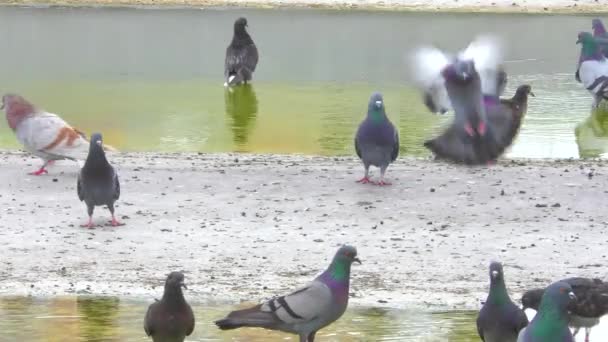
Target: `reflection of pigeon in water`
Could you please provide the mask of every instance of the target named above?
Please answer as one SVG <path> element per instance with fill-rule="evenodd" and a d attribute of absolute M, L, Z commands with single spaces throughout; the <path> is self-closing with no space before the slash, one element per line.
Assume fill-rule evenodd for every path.
<path fill-rule="evenodd" d="M 381 176 L 377 185 L 387 185 L 391 184 L 384 180 L 384 176 L 389 164 L 395 161 L 399 152 L 399 138 L 397 130 L 386 115 L 384 102 L 381 94 L 374 92 L 369 101 L 367 115 L 363 122 L 360 124 L 355 137 L 355 148 L 357 154 L 364 164 L 365 176 L 357 182 L 364 183 L 369 183 L 369 166 L 373 165 L 380 168 Z"/>
<path fill-rule="evenodd" d="M 258 63 L 258 52 L 255 44 L 246 30 L 247 24 L 247 19 L 241 17 L 236 20 L 234 24 L 234 33 L 233 38 L 226 51 L 225 64 L 225 86 L 230 86 L 237 85 L 241 83 L 246 83 L 252 79 L 252 75 Z"/>
<path fill-rule="evenodd" d="M 516 305 L 511 300 L 508 294 L 505 283 L 503 269 L 501 264 L 493 261 L 490 265 L 490 289 L 487 299 L 479 313 L 477 321 L 477 327 L 480 338 L 485 342 L 515 342 L 517 338 L 519 331 L 528 324 L 528 319 L 524 312 Z"/>
<path fill-rule="evenodd" d="M 226 113 L 232 120 L 231 127 L 233 134 L 233 139 L 237 148 L 242 148 L 247 145 L 248 139 L 252 126 L 255 121 L 258 109 L 258 101 L 254 90 L 251 84 L 246 84 L 240 87 L 237 87 L 231 91 L 225 91 L 225 107 Z"/>
<path fill-rule="evenodd" d="M 585 341 L 589 342 L 589 335 L 592 327 L 599 324 L 599 319 L 608 313 L 608 284 L 598 279 L 572 277 L 561 281 L 569 284 L 577 298 L 577 302 L 572 302 L 569 307 L 570 315 L 570 325 L 575 328 L 575 337 L 581 327 L 585 328 L 586 337 Z M 534 289 L 525 292 L 521 300 L 524 308 L 531 308 L 538 311 L 544 289 Z"/>
<path fill-rule="evenodd" d="M 539 305 L 539 309 L 535 316 L 527 327 L 521 331 L 516 342 L 575 342 L 572 334 L 568 327 L 569 314 L 568 313 L 568 308 L 572 301 L 577 299 L 568 283 L 562 282 L 556 282 L 547 287 L 543 294 Z"/>
<path fill-rule="evenodd" d="M 581 32 L 578 36 L 577 44 L 581 44 L 581 53 L 577 72 L 581 82 L 584 86 L 593 96 L 593 108 L 597 108 L 601 100 L 608 99 L 608 59 L 605 58 L 601 51 L 600 44 L 602 42 L 608 43 L 608 39 L 604 38 L 595 38 L 588 32 Z"/>
<path fill-rule="evenodd" d="M 222 330 L 236 329 L 242 327 L 256 327 L 293 333 L 299 335 L 299 342 L 313 342 L 317 331 L 339 319 L 347 308 L 349 296 L 350 270 L 353 262 L 359 262 L 356 249 L 351 246 L 343 246 L 337 252 L 327 270 L 320 275 L 308 285 L 290 294 L 272 299 L 262 304 L 246 309 L 231 312 L 226 318 L 216 321 L 215 324 Z"/>

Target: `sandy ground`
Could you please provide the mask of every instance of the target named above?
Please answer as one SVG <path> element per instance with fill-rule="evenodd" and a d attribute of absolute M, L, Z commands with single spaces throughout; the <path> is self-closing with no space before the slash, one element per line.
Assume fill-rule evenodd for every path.
<path fill-rule="evenodd" d="M 100 294 L 144 298 L 158 296 L 165 274 L 173 270 L 185 270 L 191 301 L 226 303 L 267 298 L 305 283 L 326 266 L 339 244 L 348 243 L 355 245 L 364 264 L 353 268 L 352 305 L 375 305 L 401 308 L 424 307 L 435 310 L 477 308 L 487 289 L 487 265 L 492 258 L 504 262 L 509 289 L 517 299 L 523 290 L 573 275 L 605 278 L 608 181 L 608 161 L 504 161 L 491 168 L 458 167 L 424 160 L 402 159 L 389 169 L 390 187 L 355 184 L 363 169 L 354 158 L 220 154 L 119 154 L 111 157 L 121 176 L 122 194 L 116 210 L 126 225 L 116 228 L 104 226 L 89 230 L 78 225 L 86 220 L 85 205 L 76 196 L 77 163 L 58 162 L 48 175 L 38 177 L 25 175 L 40 164 L 35 158 L 16 152 L 3 152 L 0 158 L 0 295 Z M 102 225 L 110 218 L 106 209 L 97 208 L 95 220 Z"/>
<path fill-rule="evenodd" d="M 262 7 L 312 7 L 344 9 L 349 8 L 401 10 L 414 11 L 456 11 L 534 13 L 608 13 L 608 0 L 0 0 L 0 4 L 19 5 L 73 5 L 80 6 L 84 5 L 97 6 L 149 6 L 172 7 L 201 7 L 224 6 Z"/>

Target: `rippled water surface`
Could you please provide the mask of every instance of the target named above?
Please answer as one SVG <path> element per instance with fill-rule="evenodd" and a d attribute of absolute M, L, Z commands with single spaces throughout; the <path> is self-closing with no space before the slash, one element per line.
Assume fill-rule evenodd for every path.
<path fill-rule="evenodd" d="M 427 155 L 421 143 L 442 127 L 451 117 L 431 116 L 422 106 L 419 95 L 409 84 L 405 56 L 419 43 L 432 43 L 451 52 L 464 47 L 475 34 L 490 30 L 502 36 L 508 44 L 507 65 L 509 75 L 508 96 L 520 83 L 530 83 L 538 97 L 532 99 L 522 132 L 509 155 L 520 157 L 559 157 L 598 156 L 604 154 L 608 133 L 605 113 L 590 115 L 591 98 L 573 78 L 578 54 L 577 32 L 590 29 L 591 17 L 472 14 L 439 14 L 304 10 L 179 9 L 29 8 L 0 7 L 2 59 L 0 66 L 0 92 L 13 91 L 20 93 L 51 112 L 61 113 L 73 125 L 86 131 L 102 131 L 108 142 L 123 150 L 142 151 L 237 151 L 320 154 L 353 154 L 352 138 L 357 125 L 364 115 L 369 94 L 375 89 L 384 93 L 389 116 L 400 128 L 402 154 Z M 231 37 L 233 20 L 242 14 L 249 19 L 249 29 L 259 48 L 261 57 L 253 85 L 227 93 L 222 86 L 224 50 Z M 0 147 L 16 148 L 18 143 L 3 123 L 0 127 Z"/>

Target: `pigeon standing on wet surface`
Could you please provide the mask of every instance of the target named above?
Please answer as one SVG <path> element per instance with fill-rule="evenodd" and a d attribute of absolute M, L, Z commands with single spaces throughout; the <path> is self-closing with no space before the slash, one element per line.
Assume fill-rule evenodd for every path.
<path fill-rule="evenodd" d="M 79 199 L 86 203 L 88 212 L 89 219 L 87 223 L 81 226 L 92 228 L 93 226 L 92 217 L 95 206 L 106 205 L 112 215 L 111 226 L 118 226 L 122 224 L 116 220 L 114 212 L 114 202 L 119 199 L 120 193 L 120 186 L 118 176 L 115 170 L 110 164 L 107 159 L 103 147 L 103 143 L 101 134 L 97 133 L 92 135 L 89 151 L 86 161 L 79 174 L 77 182 L 77 191 Z"/>
<path fill-rule="evenodd" d="M 572 301 L 576 301 L 576 297 L 572 290 L 571 286 L 565 282 L 555 282 L 546 288 L 541 299 L 538 312 L 527 327 L 522 330 L 518 337 L 517 342 L 574 342 L 574 338 L 568 326 L 569 317 L 568 308 Z"/>
<path fill-rule="evenodd" d="M 83 133 L 72 127 L 57 115 L 39 109 L 18 94 L 7 94 L 2 97 L 2 104 L 0 108 L 5 110 L 8 125 L 15 133 L 18 140 L 27 151 L 43 159 L 44 163 L 38 170 L 29 174 L 36 175 L 41 175 L 48 172 L 45 168 L 54 161 L 67 159 L 76 161 L 85 159 L 90 145 Z"/>
<path fill-rule="evenodd" d="M 570 326 L 575 328 L 574 335 L 576 336 L 581 328 L 585 328 L 585 341 L 590 342 L 589 337 L 591 328 L 599 324 L 599 319 L 608 313 L 608 284 L 598 279 L 594 279 L 577 277 L 563 279 L 562 281 L 569 284 L 577 298 L 577 301 L 572 303 L 569 307 L 570 313 Z M 524 309 L 531 308 L 538 311 L 541 299 L 544 289 L 534 289 L 525 292 L 521 299 Z"/>
<path fill-rule="evenodd" d="M 581 52 L 577 74 L 581 82 L 584 86 L 593 96 L 593 108 L 596 108 L 603 99 L 608 99 L 608 59 L 605 58 L 600 47 L 600 43 L 608 43 L 608 39 L 604 38 L 594 38 L 590 32 L 581 32 L 578 36 L 577 44 L 581 44 Z"/>
<path fill-rule="evenodd" d="M 370 183 L 369 174 L 369 167 L 372 165 L 380 168 L 380 180 L 373 184 L 382 185 L 391 185 L 384 180 L 385 173 L 390 163 L 395 161 L 399 152 L 399 137 L 398 132 L 386 115 L 384 102 L 381 94 L 375 92 L 369 100 L 367 116 L 359 126 L 354 140 L 356 153 L 362 161 L 365 169 L 365 176 L 357 182 L 362 183 Z"/>
<path fill-rule="evenodd" d="M 258 61 L 258 51 L 256 46 L 246 29 L 247 25 L 247 19 L 242 17 L 236 20 L 234 24 L 234 34 L 231 42 L 226 51 L 224 74 L 225 78 L 224 86 L 233 86 L 242 83 L 246 83 L 252 79 L 252 75 L 256 68 Z"/>
<path fill-rule="evenodd" d="M 299 335 L 299 342 L 314 342 L 316 332 L 340 318 L 347 308 L 349 296 L 350 270 L 353 262 L 361 263 L 357 257 L 357 252 L 354 247 L 345 245 L 338 250 L 328 268 L 308 285 L 290 294 L 272 299 L 262 304 L 247 309 L 230 312 L 226 318 L 216 321 L 215 324 L 222 330 L 236 329 L 242 327 L 256 327 L 286 332 Z"/>
<path fill-rule="evenodd" d="M 490 279 L 490 289 L 487 299 L 479 313 L 477 320 L 477 328 L 480 338 L 485 342 L 516 342 L 519 331 L 528 325 L 528 320 L 523 310 L 513 303 L 508 294 L 505 283 L 503 268 L 501 264 L 497 262 L 492 262 L 489 267 Z"/>
<path fill-rule="evenodd" d="M 145 316 L 144 327 L 147 336 L 151 336 L 154 342 L 181 342 L 185 340 L 185 337 L 191 335 L 195 326 L 195 318 L 192 310 L 190 306 L 186 301 L 182 292 L 182 288 L 188 289 L 184 283 L 184 275 L 180 272 L 171 272 L 166 279 L 163 296 L 160 300 L 150 305 Z"/>

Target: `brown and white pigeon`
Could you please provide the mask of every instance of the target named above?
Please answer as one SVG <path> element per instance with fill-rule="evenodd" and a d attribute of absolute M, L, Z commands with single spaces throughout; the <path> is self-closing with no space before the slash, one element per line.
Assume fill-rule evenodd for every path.
<path fill-rule="evenodd" d="M 34 175 L 40 175 L 48 172 L 45 168 L 54 161 L 67 159 L 77 161 L 85 160 L 89 150 L 89 143 L 82 132 L 72 127 L 58 115 L 41 110 L 19 95 L 13 94 L 7 94 L 2 97 L 0 109 L 4 109 L 9 126 L 15 133 L 18 140 L 27 151 L 43 159 L 44 163 L 37 171 L 30 173 Z"/>

